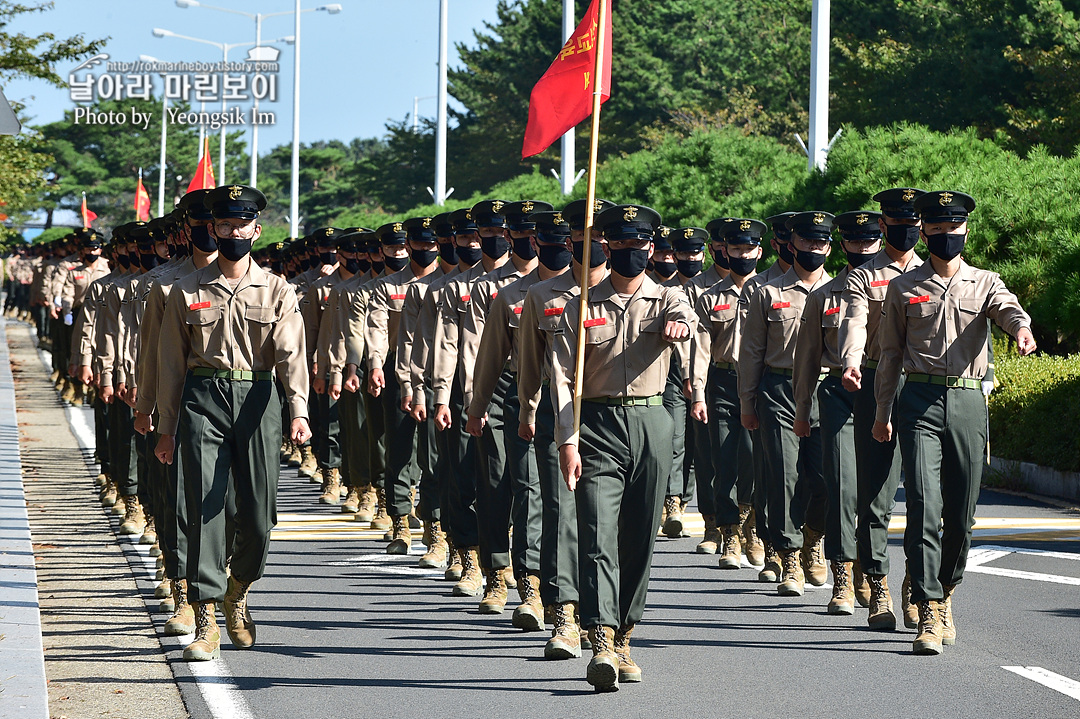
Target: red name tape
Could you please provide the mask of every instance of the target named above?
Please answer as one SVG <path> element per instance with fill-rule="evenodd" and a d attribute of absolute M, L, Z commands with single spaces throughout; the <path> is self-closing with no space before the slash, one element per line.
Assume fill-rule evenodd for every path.
<path fill-rule="evenodd" d="M 513 310 L 514 314 L 518 315 L 522 314 L 523 310 L 523 307 L 514 307 Z"/>
<path fill-rule="evenodd" d="M 871 287 L 876 287 L 887 286 L 891 280 L 886 279 L 884 280 L 880 280 L 872 281 L 870 284 Z"/>
<path fill-rule="evenodd" d="M 718 304 L 713 306 L 713 311 L 718 311 L 729 310 L 731 306 L 730 304 Z"/>
<path fill-rule="evenodd" d="M 923 296 L 911 297 L 909 300 L 909 304 L 916 304 L 921 303 L 928 302 L 930 298 L 928 295 L 921 295 Z"/>
<path fill-rule="evenodd" d="M 790 307 L 790 302 L 777 302 L 772 304 L 772 309 L 781 309 Z"/>
<path fill-rule="evenodd" d="M 557 316 L 563 314 L 564 308 L 548 308 L 544 310 L 545 316 Z"/>
<path fill-rule="evenodd" d="M 584 328 L 590 328 L 595 326 L 599 326 L 606 325 L 607 321 L 606 318 L 597 318 L 595 319 L 585 320 L 583 324 Z"/>
<path fill-rule="evenodd" d="M 495 291 L 491 293 L 491 299 L 495 299 L 498 295 L 498 291 Z"/>
<path fill-rule="evenodd" d="M 404 300 L 406 296 L 405 294 L 391 294 L 390 297 L 393 300 Z"/>
<path fill-rule="evenodd" d="M 73 279 L 76 280 L 81 280 L 85 279 L 85 275 L 75 275 Z"/>
<path fill-rule="evenodd" d="M 461 295 L 460 298 L 462 302 L 469 302 L 471 298 L 471 295 Z"/>
<path fill-rule="evenodd" d="M 826 310 L 824 314 L 827 316 L 839 313 L 840 309 L 840 307 L 835 307 L 830 309 Z"/>
<path fill-rule="evenodd" d="M 208 308 L 213 304 L 209 301 L 205 301 L 203 302 L 195 303 L 189 305 L 189 310 L 198 310 Z"/>

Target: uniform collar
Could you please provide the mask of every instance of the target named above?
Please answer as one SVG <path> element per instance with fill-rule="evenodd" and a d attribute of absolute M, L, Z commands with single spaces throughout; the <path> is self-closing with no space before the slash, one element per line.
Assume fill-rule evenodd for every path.
<path fill-rule="evenodd" d="M 614 288 L 609 274 L 591 290 L 590 303 L 595 302 L 614 301 L 615 297 L 619 294 Z M 646 274 L 641 284 L 631 299 L 641 297 L 655 299 L 661 299 L 661 287 Z"/>
<path fill-rule="evenodd" d="M 231 293 L 237 292 L 249 286 L 268 286 L 268 280 L 267 273 L 254 260 L 250 260 L 248 270 L 239 282 L 234 290 L 227 279 L 223 276 L 218 261 L 213 262 L 203 269 L 200 280 L 200 285 L 216 284 L 226 289 Z"/>

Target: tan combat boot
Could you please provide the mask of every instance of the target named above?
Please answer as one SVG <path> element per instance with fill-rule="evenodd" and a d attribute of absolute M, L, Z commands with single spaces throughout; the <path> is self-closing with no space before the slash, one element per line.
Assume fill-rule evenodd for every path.
<path fill-rule="evenodd" d="M 377 504 L 377 508 L 370 522 L 370 528 L 373 530 L 380 530 L 385 531 L 390 529 L 392 524 L 386 509 L 386 495 L 384 489 L 376 489 Z"/>
<path fill-rule="evenodd" d="M 317 461 L 310 444 L 301 446 L 301 462 L 298 469 L 298 475 L 310 478 L 314 480 L 318 468 Z"/>
<path fill-rule="evenodd" d="M 731 525 L 726 525 L 722 527 L 722 553 L 719 559 L 718 564 L 719 568 L 724 569 L 739 569 L 741 565 L 742 552 L 739 529 L 739 525 L 733 524 Z"/>
<path fill-rule="evenodd" d="M 896 620 L 893 610 L 891 597 L 887 583 L 887 577 L 878 577 L 866 574 L 866 581 L 870 588 L 871 597 L 869 604 L 868 626 L 872 629 L 884 631 L 894 631 L 896 627 Z"/>
<path fill-rule="evenodd" d="M 57 392 L 63 392 L 65 385 L 66 380 L 63 376 L 58 373 L 53 374 L 57 374 L 57 378 L 54 382 L 54 387 Z"/>
<path fill-rule="evenodd" d="M 512 620 L 513 626 L 524 631 L 539 631 L 544 628 L 543 607 L 540 598 L 540 579 L 538 575 L 529 573 L 522 573 L 518 578 L 518 592 L 522 603 L 513 611 Z"/>
<path fill-rule="evenodd" d="M 108 480 L 108 473 L 99 473 L 96 477 L 94 481 L 95 486 L 100 488 L 105 486 Z"/>
<path fill-rule="evenodd" d="M 676 496 L 666 496 L 664 504 L 664 509 L 666 513 L 666 518 L 663 524 L 662 531 L 665 536 L 672 539 L 681 538 L 684 527 L 683 512 L 680 498 Z"/>
<path fill-rule="evenodd" d="M 220 633 L 215 614 L 216 607 L 214 601 L 207 601 L 193 603 L 195 626 L 195 640 L 184 649 L 183 658 L 187 661 L 207 661 L 219 658 L 220 654 Z"/>
<path fill-rule="evenodd" d="M 282 443 L 279 449 L 279 460 L 281 464 L 287 464 L 289 456 L 291 455 L 292 449 L 291 442 L 287 438 L 283 437 Z"/>
<path fill-rule="evenodd" d="M 422 526 L 422 522 L 416 514 L 418 489 L 415 485 L 410 490 L 410 511 L 408 516 L 411 529 L 420 529 Z"/>
<path fill-rule="evenodd" d="M 54 384 L 58 382 L 60 378 L 60 371 L 55 369 L 54 369 L 49 378 L 50 382 L 54 383 Z"/>
<path fill-rule="evenodd" d="M 919 616 L 918 629 L 918 634 L 913 643 L 913 650 L 914 654 L 931 655 L 937 655 L 942 653 L 942 638 L 943 632 L 941 620 L 941 603 L 936 600 L 926 600 L 917 603 Z"/>
<path fill-rule="evenodd" d="M 758 581 L 774 583 L 780 581 L 782 574 L 782 568 L 779 555 L 770 543 L 764 542 L 763 566 L 758 575 Z"/>
<path fill-rule="evenodd" d="M 157 558 L 163 556 L 162 551 L 160 547 L 160 542 L 155 541 L 148 551 L 149 556 Z M 144 534 L 145 537 L 145 531 Z"/>
<path fill-rule="evenodd" d="M 346 497 L 341 505 L 341 511 L 344 513 L 355 513 L 358 511 L 360 503 L 360 493 L 358 487 L 349 487 Z"/>
<path fill-rule="evenodd" d="M 503 580 L 509 589 L 514 589 L 518 588 L 518 582 L 511 567 L 506 567 L 502 570 L 503 576 Z"/>
<path fill-rule="evenodd" d="M 722 541 L 720 531 L 716 524 L 715 515 L 703 515 L 703 519 L 705 527 L 704 538 L 696 547 L 696 552 L 700 554 L 715 554 L 718 550 L 719 544 Z"/>
<path fill-rule="evenodd" d="M 341 502 L 340 493 L 340 471 L 336 468 L 321 468 L 322 480 L 321 494 L 319 498 L 319 503 L 330 505 L 336 505 Z"/>
<path fill-rule="evenodd" d="M 386 554 L 399 555 L 407 555 L 410 550 L 412 538 L 407 516 L 394 516 L 392 519 L 392 538 L 386 549 Z"/>
<path fill-rule="evenodd" d="M 799 550 L 789 550 L 780 552 L 782 567 L 782 580 L 777 588 L 777 593 L 781 596 L 802 596 L 804 592 L 804 572 L 800 565 Z"/>
<path fill-rule="evenodd" d="M 161 600 L 158 606 L 158 612 L 164 614 L 172 614 L 176 608 L 172 581 L 166 578 L 155 589 L 155 597 Z M 166 591 L 159 596 L 159 593 L 163 589 Z"/>
<path fill-rule="evenodd" d="M 137 496 L 132 495 L 123 497 L 124 507 L 125 507 L 124 518 L 118 532 L 122 535 L 142 535 L 146 521 L 142 507 Z"/>
<path fill-rule="evenodd" d="M 479 613 L 484 614 L 501 614 L 504 610 L 508 595 L 504 572 L 501 568 L 492 570 L 486 568 L 483 572 L 486 580 L 483 596 L 479 604 Z"/>
<path fill-rule="evenodd" d="M 285 461 L 288 467 L 293 468 L 297 468 L 301 466 L 303 460 L 303 456 L 300 447 L 291 444 L 291 449 Z"/>
<path fill-rule="evenodd" d="M 254 645 L 256 640 L 256 626 L 251 617 L 248 605 L 248 594 L 252 583 L 240 581 L 233 576 L 229 576 L 226 592 L 224 598 L 224 610 L 227 633 L 234 646 L 241 649 L 247 649 Z"/>
<path fill-rule="evenodd" d="M 553 627 L 551 639 L 545 644 L 544 655 L 545 659 L 559 660 L 581 657 L 581 638 L 580 629 L 576 620 L 576 604 L 568 602 L 546 608 L 551 610 Z"/>
<path fill-rule="evenodd" d="M 429 539 L 428 551 L 419 560 L 418 566 L 422 568 L 447 568 L 449 548 L 445 535 L 441 529 L 441 524 L 438 520 L 425 523 Z"/>
<path fill-rule="evenodd" d="M 832 561 L 831 566 L 833 574 L 833 587 L 832 596 L 827 608 L 827 613 L 837 615 L 852 615 L 854 611 L 854 590 L 851 569 L 853 563 Z"/>
<path fill-rule="evenodd" d="M 614 650 L 618 660 L 618 676 L 619 682 L 633 683 L 642 681 L 642 673 L 640 668 L 632 659 L 630 653 L 630 638 L 635 625 L 630 625 L 625 627 L 621 627 L 614 633 Z"/>
<path fill-rule="evenodd" d="M 165 579 L 158 584 L 155 588 L 155 598 L 160 599 L 171 596 L 173 591 L 171 580 Z"/>
<path fill-rule="evenodd" d="M 188 600 L 186 579 L 172 581 L 173 600 L 175 605 L 174 614 L 165 622 L 164 631 L 165 635 L 176 636 L 189 634 L 195 631 L 196 626 L 194 609 Z"/>
<path fill-rule="evenodd" d="M 461 577 L 451 592 L 455 596 L 465 596 L 472 597 L 479 596 L 482 591 L 482 583 L 483 575 L 479 567 L 478 554 L 476 545 L 459 550 L 462 562 Z"/>
<path fill-rule="evenodd" d="M 956 626 L 952 609 L 952 599 L 957 585 L 944 585 L 944 598 L 941 603 L 942 645 L 955 645 L 956 641 Z"/>
<path fill-rule="evenodd" d="M 823 547 L 824 533 L 813 529 L 805 524 L 802 530 L 804 541 L 803 546 L 800 552 L 800 558 L 804 570 L 806 582 L 814 586 L 822 586 L 828 578 L 828 569 Z"/>
<path fill-rule="evenodd" d="M 354 517 L 354 521 L 366 522 L 370 523 L 374 517 L 377 501 L 377 494 L 374 488 L 369 484 L 359 489 L 360 495 L 360 501 Z"/>
<path fill-rule="evenodd" d="M 588 634 L 592 646 L 593 656 L 588 665 L 586 677 L 587 681 L 597 692 L 610 692 L 617 691 L 619 687 L 619 659 L 614 650 L 614 629 L 606 626 L 597 626 L 589 629 Z"/>
<path fill-rule="evenodd" d="M 871 596 L 871 588 L 865 577 L 858 559 L 853 562 L 852 572 L 853 576 L 853 586 L 856 600 L 861 607 L 869 607 Z"/>
<path fill-rule="evenodd" d="M 918 627 L 918 608 L 911 601 L 911 583 L 910 574 L 906 573 L 902 585 L 902 595 L 901 606 L 905 627 L 909 629 L 914 629 Z"/>
<path fill-rule="evenodd" d="M 748 562 L 754 567 L 763 566 L 765 559 L 764 544 L 758 536 L 756 530 L 756 513 L 750 504 L 740 504 L 740 521 L 742 536 L 742 548 Z"/>
<path fill-rule="evenodd" d="M 125 517 L 127 510 L 127 506 L 123 497 L 118 494 L 115 502 L 112 506 L 111 511 L 114 516 Z"/>
<path fill-rule="evenodd" d="M 61 399 L 71 404 L 75 398 L 75 385 L 69 380 L 65 378 L 63 381 L 61 393 Z"/>
<path fill-rule="evenodd" d="M 72 398 L 70 401 L 73 406 L 82 406 L 84 402 L 84 385 L 80 382 L 73 382 L 74 389 Z"/>
<path fill-rule="evenodd" d="M 150 515 L 146 520 L 139 542 L 140 545 L 157 545 L 157 537 L 154 518 Z M 155 554 L 152 547 L 151 552 L 151 556 L 160 556 L 160 550 Z"/>
<path fill-rule="evenodd" d="M 99 499 L 102 506 L 106 508 L 111 508 L 117 500 L 118 496 L 117 485 L 110 478 L 99 494 Z"/>
<path fill-rule="evenodd" d="M 463 570 L 462 561 L 462 554 L 448 539 L 447 543 L 448 549 L 447 565 L 444 575 L 444 580 L 457 582 L 461 579 Z"/>

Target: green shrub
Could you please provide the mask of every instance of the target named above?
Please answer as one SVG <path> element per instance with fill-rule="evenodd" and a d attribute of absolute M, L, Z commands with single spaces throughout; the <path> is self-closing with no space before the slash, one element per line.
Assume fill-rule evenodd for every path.
<path fill-rule="evenodd" d="M 1017 355 L 1015 345 L 995 337 L 995 374 L 999 384 L 990 397 L 989 412 L 991 448 L 992 455 L 1006 459 L 1030 462 L 1063 471 L 1080 471 L 1080 437 L 1076 429 L 1080 423 L 1080 355 L 1058 357 L 1041 354 L 1022 358 Z"/>

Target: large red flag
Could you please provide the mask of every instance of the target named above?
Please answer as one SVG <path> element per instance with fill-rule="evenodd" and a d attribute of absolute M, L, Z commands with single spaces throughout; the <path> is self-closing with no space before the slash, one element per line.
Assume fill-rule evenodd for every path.
<path fill-rule="evenodd" d="M 532 90 L 530 98 L 529 117 L 524 139 L 522 154 L 523 159 L 542 152 L 569 130 L 590 116 L 593 102 L 599 11 L 598 0 L 593 0 L 584 17 L 551 65 Z M 600 89 L 602 103 L 609 98 L 611 85 L 611 4 L 607 3 L 603 25 L 605 53 L 603 58 Z"/>
<path fill-rule="evenodd" d="M 137 217 L 137 221 L 150 221 L 151 200 L 143 184 L 141 170 L 140 173 L 135 194 L 134 207 Z"/>
<path fill-rule="evenodd" d="M 187 187 L 187 193 L 200 189 L 212 189 L 216 187 L 216 182 L 214 177 L 214 173 L 209 151 L 209 139 L 206 138 L 202 157 L 199 162 L 195 174 Z"/>
<path fill-rule="evenodd" d="M 86 199 L 85 191 L 82 195 L 82 199 L 80 211 L 83 223 L 83 229 L 89 228 L 93 220 L 97 219 L 97 214 L 88 209 Z"/>

